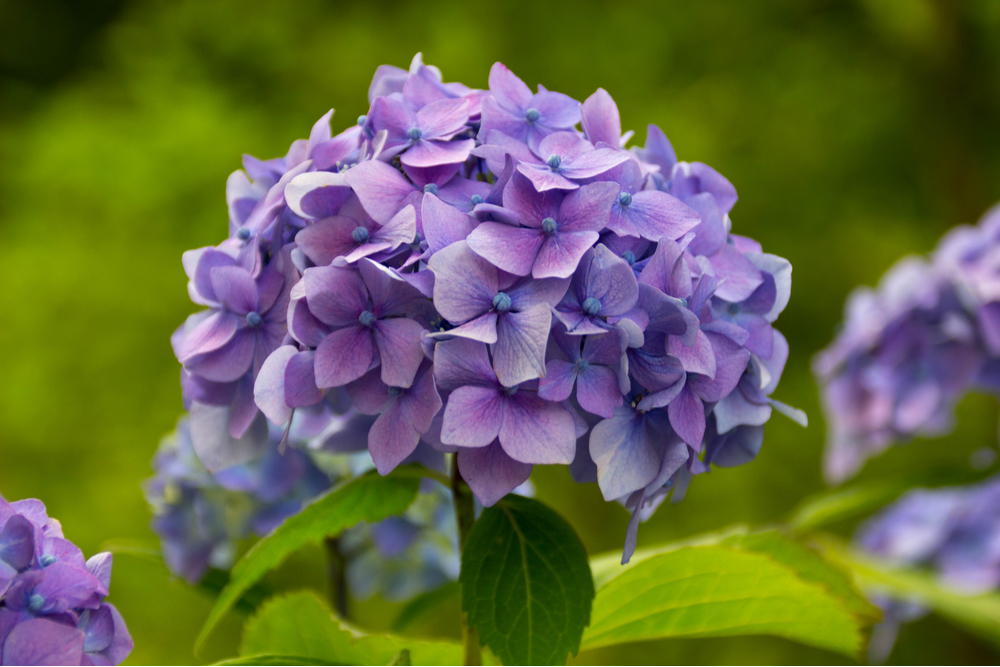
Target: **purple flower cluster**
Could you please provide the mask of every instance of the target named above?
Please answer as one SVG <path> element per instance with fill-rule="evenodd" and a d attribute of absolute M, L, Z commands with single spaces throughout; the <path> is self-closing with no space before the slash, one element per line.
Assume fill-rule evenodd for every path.
<path fill-rule="evenodd" d="M 861 526 L 854 540 L 865 550 L 894 564 L 929 568 L 936 572 L 944 584 L 966 593 L 981 593 L 1000 588 L 1000 478 L 993 478 L 981 484 L 932 490 L 919 489 L 911 491 Z M 869 651 L 872 658 L 881 663 L 890 653 L 900 624 L 922 616 L 927 610 L 911 602 L 879 596 L 873 601 L 883 609 L 883 622 L 875 629 Z"/>
<path fill-rule="evenodd" d="M 859 288 L 847 300 L 844 326 L 834 342 L 814 359 L 814 371 L 821 383 L 829 430 L 824 472 L 830 482 L 838 482 L 856 473 L 865 460 L 882 452 L 895 442 L 919 435 L 931 436 L 950 431 L 955 403 L 971 388 L 997 394 L 1000 385 L 1000 208 L 993 208 L 976 227 L 960 226 L 944 237 L 930 260 L 906 257 L 888 271 L 877 289 Z"/>
<path fill-rule="evenodd" d="M 0 665 L 118 665 L 130 654 L 133 644 L 123 619 L 114 606 L 104 601 L 109 592 L 113 555 L 104 552 L 85 560 L 81 550 L 64 537 L 59 522 L 48 517 L 45 507 L 39 500 L 31 499 L 9 503 L 0 497 Z"/>
<path fill-rule="evenodd" d="M 787 341 L 772 326 L 790 297 L 791 264 L 730 231 L 736 188 L 706 164 L 679 162 L 663 131 L 649 125 L 645 147 L 628 149 L 615 102 L 601 88 L 582 103 L 539 86 L 536 93 L 499 62 L 490 70 L 488 91 L 443 82 L 438 69 L 424 65 L 417 55 L 409 70 L 380 66 L 369 90 L 370 109 L 354 126 L 332 137 L 329 112 L 281 159 L 262 162 L 249 157 L 229 181 L 230 237 L 217 247 L 188 252 L 184 260 L 192 300 L 209 308 L 191 317 L 173 338 L 191 411 L 193 447 L 210 471 L 245 460 L 261 447 L 252 425 L 264 415 L 276 424 L 288 423 L 293 413 L 346 394 L 357 412 L 375 417 L 366 439 L 378 472 L 386 474 L 410 456 L 421 441 L 456 456 L 459 470 L 483 505 L 491 505 L 527 479 L 534 464 L 572 464 L 577 479 L 597 481 L 606 500 L 621 499 L 633 512 L 625 559 L 634 550 L 637 522 L 670 492 L 711 466 L 736 466 L 754 459 L 773 408 L 804 422 L 804 414 L 771 399 L 788 355 Z"/>

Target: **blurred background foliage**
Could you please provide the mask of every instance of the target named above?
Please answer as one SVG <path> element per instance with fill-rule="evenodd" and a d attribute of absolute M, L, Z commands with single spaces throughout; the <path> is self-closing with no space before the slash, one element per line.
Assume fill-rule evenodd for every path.
<path fill-rule="evenodd" d="M 112 537 L 150 541 L 149 511 L 139 488 L 160 436 L 171 429 L 181 410 L 178 372 L 167 337 L 194 307 L 187 298 L 180 256 L 185 249 L 218 243 L 226 234 L 225 180 L 245 152 L 263 158 L 279 156 L 332 105 L 335 133 L 366 111 L 366 88 L 378 64 L 406 65 L 418 50 L 449 79 L 484 88 L 491 63 L 500 59 L 530 84 L 541 83 L 582 100 L 599 86 L 608 89 L 641 142 L 650 121 L 663 127 L 681 159 L 706 161 L 728 177 L 740 192 L 733 228 L 794 263 L 793 299 L 778 323 L 792 345 L 791 359 L 777 398 L 807 410 L 813 423 L 805 431 L 778 416 L 767 426 L 764 450 L 754 464 L 698 478 L 683 504 L 661 509 L 641 532 L 640 546 L 742 522 L 760 524 L 782 520 L 800 499 L 824 490 L 819 464 L 825 433 L 809 358 L 831 340 L 847 292 L 858 284 L 873 284 L 900 255 L 928 252 L 945 229 L 974 220 L 1000 197 L 1000 3 L 989 0 L 780 0 L 772 2 L 465 2 L 265 3 L 225 0 L 167 2 L 0 0 L 0 492 L 9 499 L 40 497 L 88 555 Z M 116 559 L 112 596 L 136 638 L 131 663 L 191 663 L 193 639 L 210 606 L 207 594 L 170 579 L 159 565 L 122 555 Z M 577 656 L 580 663 L 841 663 L 838 656 L 764 637 L 645 643 Z M 968 456 L 982 446 L 997 448 L 996 401 L 975 395 L 962 403 L 954 435 L 897 448 L 867 466 L 861 480 L 932 470 L 977 478 Z M 571 520 L 591 554 L 620 547 L 628 518 L 620 505 L 603 503 L 596 485 L 574 486 L 566 470 L 536 467 L 538 494 Z M 997 656 L 986 646 L 933 616 L 904 628 L 893 663 L 995 663 Z M 301 553 L 269 582 L 272 586 L 325 585 L 321 552 Z M 399 607 L 375 600 L 356 605 L 361 623 L 386 628 Z M 232 654 L 239 638 L 239 618 L 231 618 L 202 660 Z"/>

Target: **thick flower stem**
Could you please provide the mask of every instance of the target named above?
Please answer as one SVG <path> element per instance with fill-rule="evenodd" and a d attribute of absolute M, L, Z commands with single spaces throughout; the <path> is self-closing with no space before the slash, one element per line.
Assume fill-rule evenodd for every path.
<path fill-rule="evenodd" d="M 340 549 L 339 538 L 333 537 L 326 537 L 325 544 L 328 560 L 328 574 L 330 581 L 330 600 L 335 610 L 340 617 L 345 620 L 349 619 L 348 610 L 346 571 L 346 561 Z"/>
<path fill-rule="evenodd" d="M 454 500 L 459 537 L 459 553 L 463 552 L 469 534 L 475 521 L 475 506 L 472 492 L 459 473 L 456 454 L 452 458 L 452 469 L 451 484 Z M 478 635 L 476 629 L 469 626 L 467 614 L 462 613 L 463 665 L 481 665 L 482 661 Z"/>

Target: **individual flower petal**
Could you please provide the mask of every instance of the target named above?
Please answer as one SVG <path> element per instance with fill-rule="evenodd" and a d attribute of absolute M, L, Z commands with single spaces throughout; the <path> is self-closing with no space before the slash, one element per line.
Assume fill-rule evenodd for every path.
<path fill-rule="evenodd" d="M 530 391 L 519 391 L 507 397 L 503 421 L 499 433 L 499 440 L 505 452 L 516 461 L 534 464 L 568 464 L 572 462 L 576 451 L 576 438 L 573 416 L 558 404 L 547 401 Z"/>
<path fill-rule="evenodd" d="M 463 386 L 452 391 L 445 407 L 441 437 L 443 443 L 466 447 L 485 447 L 499 435 L 504 419 L 504 402 L 499 391 L 494 387 L 472 386 Z"/>
<path fill-rule="evenodd" d="M 551 321 L 551 309 L 546 305 L 540 304 L 519 313 L 509 312 L 498 319 L 497 328 L 497 341 L 492 347 L 494 366 L 499 381 L 505 386 L 510 387 L 538 377 L 545 373 L 545 352 Z"/>
<path fill-rule="evenodd" d="M 646 486 L 657 474 L 659 467 L 659 459 L 653 445 L 645 418 L 633 409 L 626 407 L 617 407 L 612 417 L 599 423 L 590 432 L 590 454 L 597 466 L 598 482 L 605 500 L 614 500 Z"/>
<path fill-rule="evenodd" d="M 460 473 L 480 502 L 485 507 L 490 507 L 506 495 L 525 482 L 530 476 L 533 465 L 519 462 L 507 455 L 497 440 L 490 445 L 482 448 L 461 448 L 457 455 L 457 463 Z"/>
<path fill-rule="evenodd" d="M 374 350 L 371 331 L 366 327 L 358 325 L 337 330 L 325 337 L 316 350 L 315 363 L 315 378 L 319 388 L 326 388 L 342 386 L 361 377 L 369 370 L 373 360 Z"/>

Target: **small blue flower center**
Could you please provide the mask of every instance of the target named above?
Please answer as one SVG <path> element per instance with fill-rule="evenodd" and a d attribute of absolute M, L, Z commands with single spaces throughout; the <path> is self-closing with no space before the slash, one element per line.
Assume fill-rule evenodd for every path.
<path fill-rule="evenodd" d="M 423 193 L 437 194 L 438 190 L 438 186 L 433 183 L 427 183 L 423 188 Z"/>
<path fill-rule="evenodd" d="M 44 568 L 49 566 L 56 562 L 56 557 L 50 554 L 44 554 L 39 560 L 40 565 Z"/>
<path fill-rule="evenodd" d="M 545 233 L 550 235 L 556 232 L 558 227 L 557 223 L 554 219 L 550 217 L 546 217 L 542 222 L 542 228 Z"/>
<path fill-rule="evenodd" d="M 581 358 L 575 362 L 575 367 L 578 373 L 582 373 L 588 369 L 590 364 L 586 359 Z"/>
<path fill-rule="evenodd" d="M 359 316 L 359 321 L 362 326 L 369 327 L 374 323 L 375 317 L 372 311 L 368 310 L 364 310 Z"/>
<path fill-rule="evenodd" d="M 519 389 L 519 385 L 515 385 L 511 387 L 505 387 L 503 390 L 506 395 L 511 396 L 517 393 L 518 389 Z"/>
<path fill-rule="evenodd" d="M 482 196 L 478 194 L 475 194 L 471 196 L 470 200 L 471 202 L 474 206 L 483 203 L 484 200 Z"/>
<path fill-rule="evenodd" d="M 397 396 L 402 393 L 402 389 L 398 387 L 389 387 L 388 389 L 388 393 L 392 396 Z"/>
<path fill-rule="evenodd" d="M 237 238 L 242 241 L 246 241 L 250 238 L 251 234 L 250 230 L 247 228 L 240 228 L 237 233 Z"/>
<path fill-rule="evenodd" d="M 351 235 L 353 240 L 357 243 L 364 243 L 368 241 L 369 237 L 369 231 L 366 227 L 358 226 L 352 231 Z"/>
<path fill-rule="evenodd" d="M 414 127 L 409 129 L 407 133 L 409 139 L 413 141 L 417 141 L 421 139 L 422 135 L 422 131 L 418 128 Z"/>
<path fill-rule="evenodd" d="M 636 257 L 633 251 L 626 251 L 622 254 L 622 258 L 632 267 L 636 261 Z"/>
<path fill-rule="evenodd" d="M 681 298 L 677 299 L 679 300 L 681 306 L 687 308 L 689 303 L 687 298 Z"/>
<path fill-rule="evenodd" d="M 525 117 L 528 122 L 533 123 L 540 119 L 540 112 L 536 109 L 530 108 L 525 112 Z"/>
<path fill-rule="evenodd" d="M 602 307 L 601 301 L 594 297 L 589 297 L 582 303 L 582 309 L 585 314 L 589 316 L 593 316 L 598 314 Z"/>
<path fill-rule="evenodd" d="M 252 311 L 246 314 L 245 320 L 250 327 L 258 327 L 262 322 L 262 318 L 260 314 L 255 311 Z"/>
<path fill-rule="evenodd" d="M 358 116 L 357 121 L 357 125 L 360 126 L 364 126 L 367 121 L 367 116 L 363 114 Z"/>
<path fill-rule="evenodd" d="M 503 292 L 499 292 L 494 297 L 492 301 L 495 310 L 500 313 L 507 312 L 511 307 L 512 301 L 510 296 Z"/>
<path fill-rule="evenodd" d="M 621 192 L 618 197 L 618 203 L 623 207 L 629 206 L 632 202 L 632 195 L 627 192 Z"/>
<path fill-rule="evenodd" d="M 741 309 L 740 304 L 736 303 L 732 303 L 728 305 L 727 310 L 731 315 L 736 315 L 740 313 Z"/>
<path fill-rule="evenodd" d="M 29 611 L 36 613 L 42 610 L 45 604 L 45 599 L 39 594 L 35 593 L 29 597 L 27 606 Z"/>
<path fill-rule="evenodd" d="M 548 157 L 547 161 L 547 165 L 553 170 L 558 169 L 561 164 L 561 158 L 558 154 L 553 154 Z"/>

